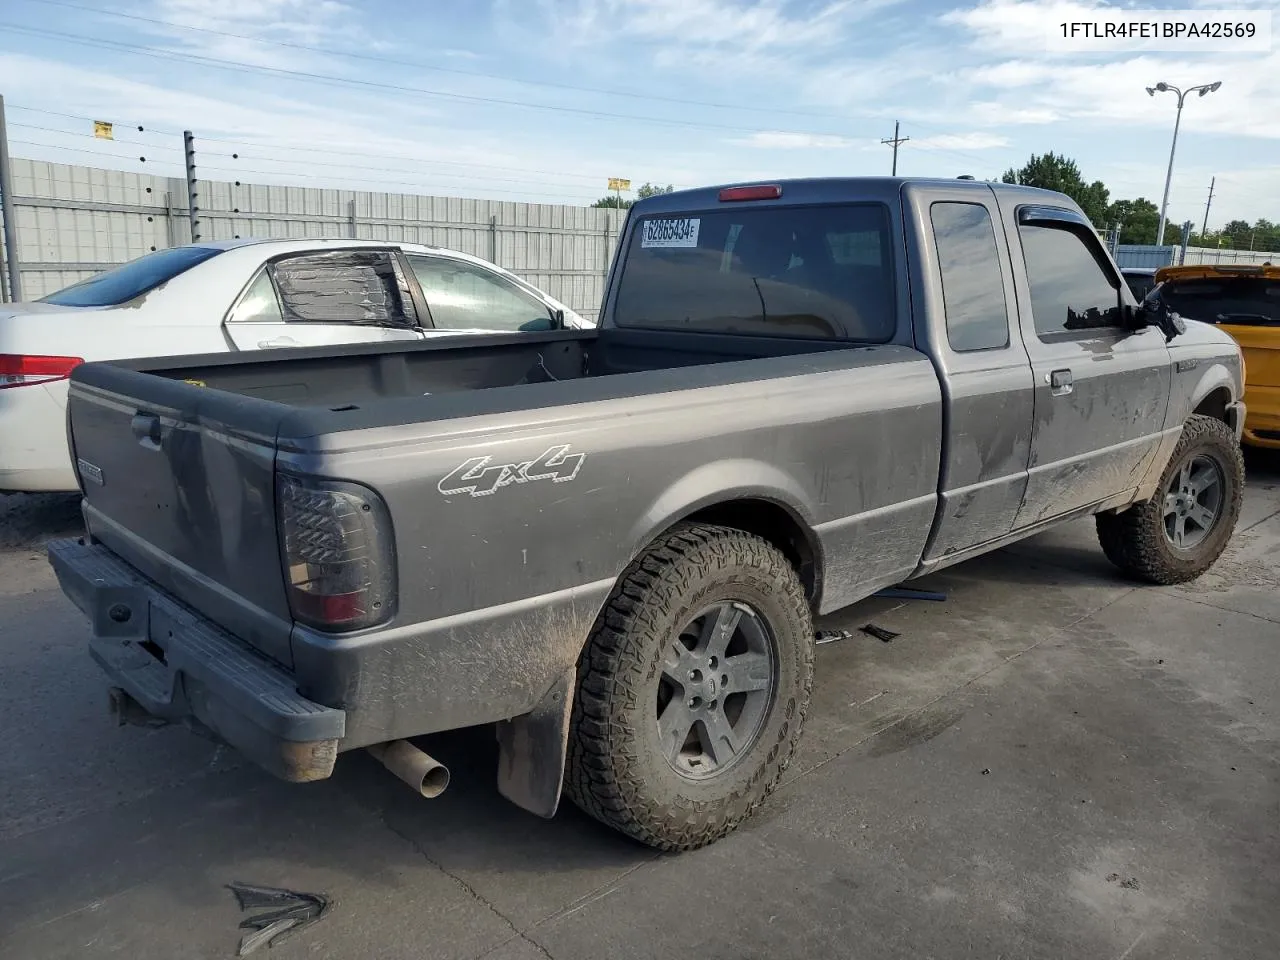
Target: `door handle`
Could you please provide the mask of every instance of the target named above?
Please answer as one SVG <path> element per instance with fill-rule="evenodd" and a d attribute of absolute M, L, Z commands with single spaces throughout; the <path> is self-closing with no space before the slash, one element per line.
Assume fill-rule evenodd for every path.
<path fill-rule="evenodd" d="M 290 347 L 299 345 L 297 341 L 291 337 L 285 336 L 275 338 L 261 341 L 258 342 L 258 347 L 262 349 Z"/>
<path fill-rule="evenodd" d="M 1059 369 L 1046 374 L 1044 379 L 1051 386 L 1051 396 L 1063 396 L 1071 394 L 1073 390 L 1073 381 L 1071 369 Z"/>

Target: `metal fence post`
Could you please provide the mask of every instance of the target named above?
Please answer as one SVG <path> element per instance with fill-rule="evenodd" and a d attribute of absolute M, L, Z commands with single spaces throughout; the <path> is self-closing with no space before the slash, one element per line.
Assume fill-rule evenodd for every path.
<path fill-rule="evenodd" d="M 354 239 L 358 238 L 358 234 L 356 208 L 356 202 L 354 198 L 348 202 L 348 217 L 349 221 L 350 237 Z"/>
<path fill-rule="evenodd" d="M 198 242 L 201 238 L 199 227 L 197 185 L 194 139 L 191 131 L 184 131 L 184 149 L 186 169 L 189 218 L 190 222 L 191 242 Z"/>
<path fill-rule="evenodd" d="M 498 251 L 497 236 L 497 220 L 496 215 L 491 215 L 489 225 L 489 258 L 490 262 L 497 264 Z"/>
<path fill-rule="evenodd" d="M 178 245 L 175 233 L 175 228 L 173 216 L 173 200 L 171 191 L 167 191 L 163 196 L 163 201 L 165 209 L 165 215 L 167 246 L 171 248 Z"/>
<path fill-rule="evenodd" d="M 9 294 L 14 302 L 22 300 L 22 292 L 17 234 L 16 216 L 14 208 L 12 178 L 6 128 L 3 96 L 0 96 L 0 213 L 3 217 L 3 236 L 9 279 Z"/>

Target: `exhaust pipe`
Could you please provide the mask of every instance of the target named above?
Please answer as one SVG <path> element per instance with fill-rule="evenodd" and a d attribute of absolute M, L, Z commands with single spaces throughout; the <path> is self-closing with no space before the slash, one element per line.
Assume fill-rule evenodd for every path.
<path fill-rule="evenodd" d="M 366 750 L 391 772 L 425 798 L 436 798 L 445 791 L 450 779 L 448 768 L 406 740 L 398 740 L 368 746 Z"/>

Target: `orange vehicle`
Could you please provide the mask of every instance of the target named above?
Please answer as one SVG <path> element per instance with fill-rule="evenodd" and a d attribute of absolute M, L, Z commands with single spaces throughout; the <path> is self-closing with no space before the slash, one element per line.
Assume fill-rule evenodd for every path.
<path fill-rule="evenodd" d="M 1172 310 L 1184 317 L 1219 325 L 1240 344 L 1244 356 L 1246 381 L 1244 400 L 1247 412 L 1242 442 L 1258 447 L 1280 449 L 1280 267 L 1268 265 L 1205 264 L 1161 268 L 1156 274 L 1156 282 L 1162 284 L 1162 297 Z"/>

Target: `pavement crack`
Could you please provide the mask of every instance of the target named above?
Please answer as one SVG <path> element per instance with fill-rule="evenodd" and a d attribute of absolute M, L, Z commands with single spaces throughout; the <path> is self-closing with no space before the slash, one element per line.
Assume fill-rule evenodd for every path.
<path fill-rule="evenodd" d="M 516 939 L 524 940 L 537 950 L 547 960 L 554 960 L 551 954 L 539 943 L 531 938 L 523 931 L 491 901 L 480 893 L 475 887 L 434 859 L 416 838 L 395 826 L 385 809 L 377 809 L 377 816 L 384 827 L 407 844 L 428 863 L 450 879 L 457 886 L 477 903 L 494 915 L 510 930 L 511 935 L 500 943 L 478 955 L 477 960 L 490 954 Z"/>
<path fill-rule="evenodd" d="M 1166 596 L 1235 615 L 1248 617 L 1268 623 L 1280 624 L 1280 620 L 1271 617 L 1213 603 L 1206 600 L 1197 598 L 1172 590 L 1167 589 L 1163 591 Z"/>

